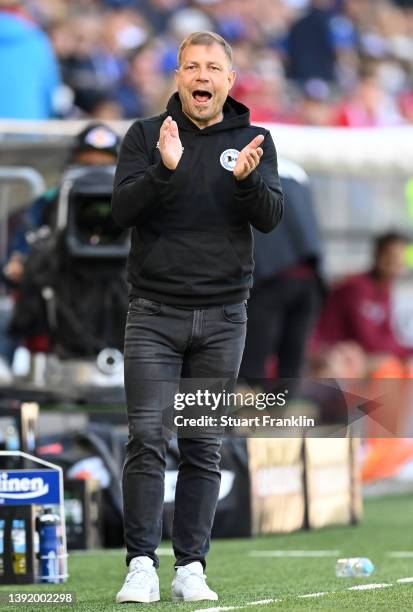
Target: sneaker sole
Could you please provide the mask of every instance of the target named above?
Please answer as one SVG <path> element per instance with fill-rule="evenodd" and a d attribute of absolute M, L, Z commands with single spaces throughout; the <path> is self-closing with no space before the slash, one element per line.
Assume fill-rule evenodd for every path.
<path fill-rule="evenodd" d="M 116 603 L 151 603 L 155 602 L 160 601 L 160 595 L 159 591 L 150 594 L 149 598 L 147 598 L 136 596 L 116 596 Z"/>

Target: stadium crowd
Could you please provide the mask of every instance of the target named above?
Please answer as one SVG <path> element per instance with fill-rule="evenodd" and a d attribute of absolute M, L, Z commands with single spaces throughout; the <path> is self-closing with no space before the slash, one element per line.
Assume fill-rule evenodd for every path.
<path fill-rule="evenodd" d="M 192 30 L 215 30 L 233 45 L 238 80 L 232 94 L 252 109 L 252 120 L 321 126 L 334 125 L 349 127 L 390 126 L 413 122 L 413 0 L 0 0 L 0 88 L 7 87 L 8 94 L 0 103 L 0 118 L 90 117 L 106 120 L 150 115 L 162 110 L 174 86 L 171 75 L 176 63 L 176 53 L 179 42 Z M 33 105 L 34 95 L 21 96 L 21 86 L 27 87 L 38 87 L 41 104 Z M 21 103 L 22 99 L 31 101 L 28 107 Z"/>

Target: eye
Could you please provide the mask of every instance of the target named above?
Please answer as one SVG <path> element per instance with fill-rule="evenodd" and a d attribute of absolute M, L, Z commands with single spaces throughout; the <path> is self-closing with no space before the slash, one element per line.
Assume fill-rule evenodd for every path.
<path fill-rule="evenodd" d="M 211 69 L 214 71 L 220 71 L 220 68 L 217 66 L 211 66 Z"/>

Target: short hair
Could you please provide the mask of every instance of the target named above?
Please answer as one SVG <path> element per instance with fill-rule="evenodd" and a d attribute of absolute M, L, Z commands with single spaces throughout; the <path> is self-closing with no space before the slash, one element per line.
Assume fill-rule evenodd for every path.
<path fill-rule="evenodd" d="M 405 234 L 399 231 L 390 231 L 380 235 L 376 237 L 374 245 L 374 249 L 376 257 L 382 253 L 390 244 L 398 242 L 401 243 L 408 244 L 410 241 L 409 237 Z"/>
<path fill-rule="evenodd" d="M 181 65 L 182 53 L 188 46 L 195 45 L 202 45 L 209 46 L 215 44 L 220 45 L 224 50 L 229 62 L 230 67 L 232 67 L 233 57 L 232 48 L 224 38 L 218 34 L 210 31 L 202 31 L 189 34 L 182 42 L 178 50 L 177 58 L 179 67 Z"/>

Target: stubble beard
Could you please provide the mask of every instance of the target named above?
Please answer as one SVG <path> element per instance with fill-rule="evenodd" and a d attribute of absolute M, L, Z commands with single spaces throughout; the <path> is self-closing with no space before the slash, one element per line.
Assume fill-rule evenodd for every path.
<path fill-rule="evenodd" d="M 205 125 L 212 121 L 215 123 L 221 121 L 223 117 L 223 111 L 214 110 L 202 112 L 200 112 L 195 109 L 192 110 L 190 106 L 187 108 L 182 108 L 183 112 L 192 120 Z"/>
<path fill-rule="evenodd" d="M 225 100 L 223 100 L 221 109 L 217 109 L 215 104 L 215 109 L 203 112 L 198 111 L 193 103 L 192 95 L 184 88 L 180 89 L 178 86 L 178 93 L 181 103 L 181 107 L 184 114 L 192 121 L 200 124 L 206 128 L 209 122 L 218 123 L 223 119 L 223 104 Z"/>

